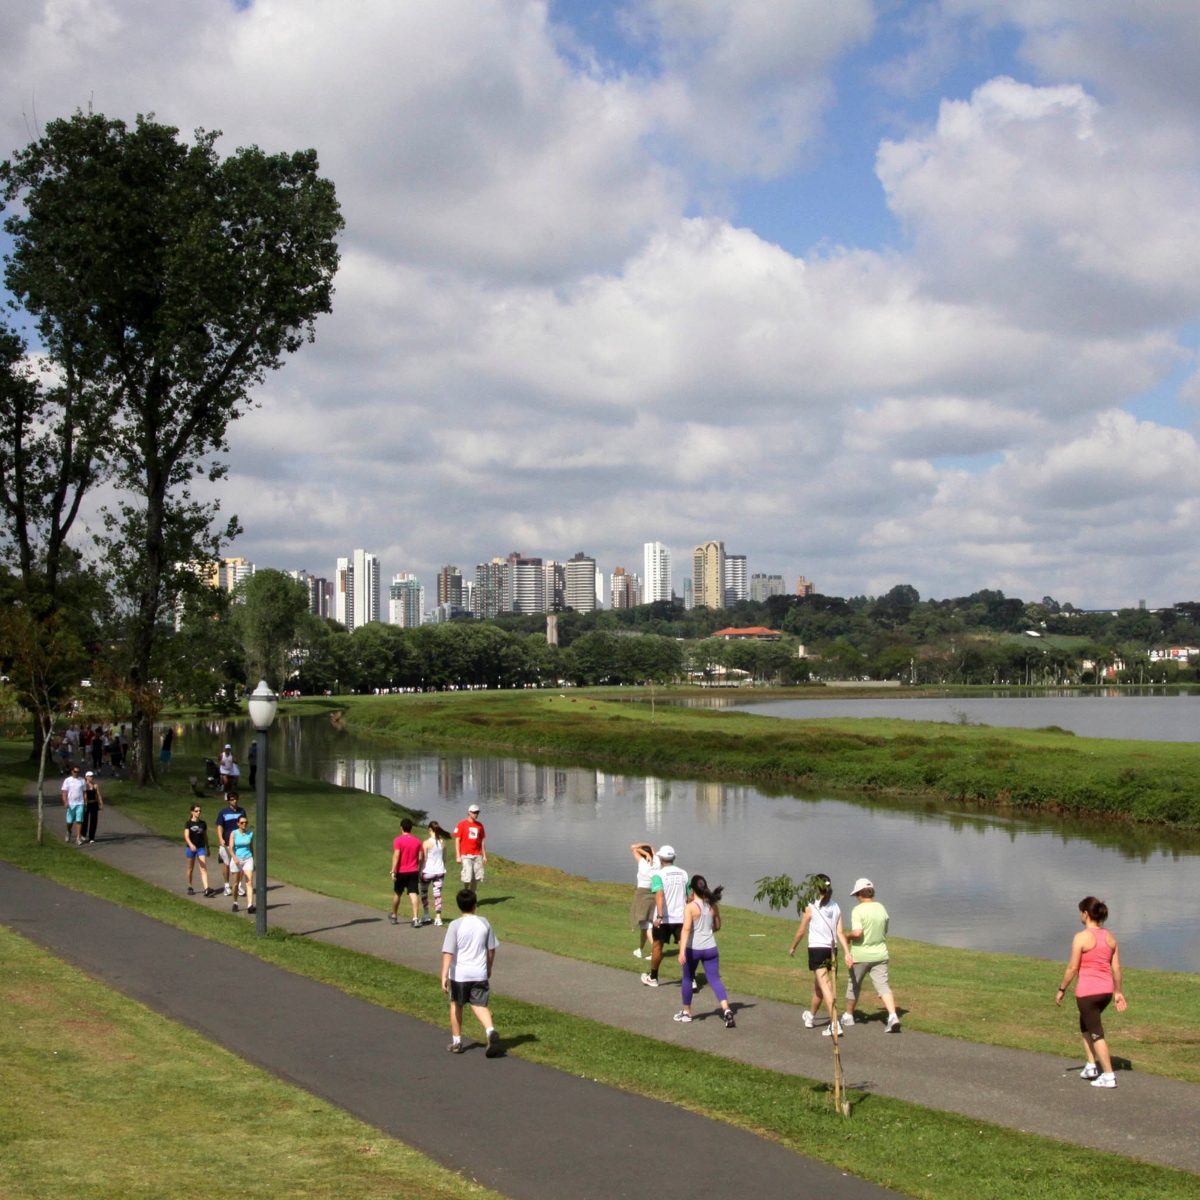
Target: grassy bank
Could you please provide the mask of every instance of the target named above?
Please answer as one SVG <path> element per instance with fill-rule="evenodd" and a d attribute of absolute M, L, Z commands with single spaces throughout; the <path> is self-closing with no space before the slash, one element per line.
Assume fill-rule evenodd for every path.
<path fill-rule="evenodd" d="M 1137 1200 L 1196 1200 L 1200 1193 L 1198 1177 L 872 1095 L 855 1095 L 853 1116 L 848 1122 L 832 1113 L 822 1085 L 711 1056 L 501 997 L 493 1006 L 513 1053 L 728 1121 L 904 1194 L 936 1200 L 1088 1200 L 1101 1193 Z M 256 940 L 248 922 L 234 920 L 223 911 L 203 908 L 114 870 L 53 840 L 40 849 L 32 842 L 32 825 L 17 792 L 26 772 L 0 768 L 0 856 L 74 887 L 106 898 L 330 984 L 368 1001 L 444 1025 L 444 999 L 429 976 L 361 954 L 279 932 Z M 117 1188 L 96 1195 L 125 1194 Z"/>
<path fill-rule="evenodd" d="M 604 764 L 652 774 L 719 777 L 928 797 L 944 803 L 979 805 L 1006 810 L 1089 815 L 1200 830 L 1200 744 L 1081 739 L 1056 730 L 1036 731 L 883 719 L 791 720 L 733 712 L 618 703 L 585 694 L 515 693 L 351 698 L 345 706 L 345 721 L 354 731 L 404 742 L 465 747 Z"/>
<path fill-rule="evenodd" d="M 248 1197 L 330 1197 L 365 1200 L 398 1194 L 418 1200 L 499 1200 L 496 1194 L 468 1181 L 320 1099 L 281 1082 L 230 1053 L 102 985 L 0 925 L 0 1195 L 43 1200 L 182 1196 L 207 1190 L 204 1183 L 226 1173 L 220 1149 L 237 1147 L 237 1194 Z"/>
<path fill-rule="evenodd" d="M 1061 964 L 1018 956 L 948 948 L 894 938 L 892 945 L 892 981 L 911 1028 L 986 1043 L 1069 1055 L 1077 1053 L 1077 1032 L 1071 1012 L 1048 1003 L 1061 976 Z M 271 870 L 277 877 L 307 888 L 381 909 L 390 904 L 387 867 L 400 813 L 387 799 L 272 772 Z M 628 927 L 629 887 L 588 880 L 550 868 L 517 863 L 492 855 L 484 894 L 487 914 L 502 939 L 633 972 L 643 969 L 631 952 L 637 940 Z M 1116 1050 L 1140 1069 L 1200 1082 L 1200 992 L 1195 975 L 1155 971 L 1127 970 L 1130 1011 L 1108 1016 Z M 728 906 L 721 941 L 723 976 L 735 990 L 786 1002 L 808 1003 L 809 977 L 801 962 L 786 957 L 796 922 Z M 166 837 L 179 838 L 190 797 L 183 769 L 152 791 L 110 784 L 106 794 L 130 815 Z M 216 806 L 209 800 L 206 819 L 213 820 Z M 875 1003 L 873 993 L 863 1004 L 869 1013 Z"/>

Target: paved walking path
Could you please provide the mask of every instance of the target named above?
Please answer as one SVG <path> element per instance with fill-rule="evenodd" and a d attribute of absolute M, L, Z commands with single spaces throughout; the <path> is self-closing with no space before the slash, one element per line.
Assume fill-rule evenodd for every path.
<path fill-rule="evenodd" d="M 1120 1071 L 1116 1091 L 1095 1090 L 1077 1076 L 1083 1060 L 978 1044 L 907 1030 L 898 1035 L 886 1035 L 879 1021 L 856 1025 L 842 1042 L 844 1066 L 851 1086 L 1013 1128 L 1200 1173 L 1200 1086 L 1146 1074 Z M 714 1011 L 705 1013 L 712 992 L 702 991 L 693 1008 L 698 1019 L 685 1027 L 670 1020 L 679 1005 L 678 970 L 664 964 L 664 986 L 654 991 L 641 985 L 636 974 L 566 958 L 509 942 L 499 952 L 493 983 L 499 993 L 777 1071 L 822 1079 L 831 1073 L 829 1040 L 803 1027 L 800 1007 L 749 996 L 729 996 L 739 1018 L 736 1030 L 726 1030 Z M 275 925 L 435 974 L 440 971 L 440 934 L 433 927 L 389 926 L 382 912 L 271 881 L 270 920 Z M 82 849 L 117 867 L 174 892 L 183 890 L 182 848 L 153 835 L 108 805 L 102 815 L 101 841 Z"/>
<path fill-rule="evenodd" d="M 513 1057 L 486 1059 L 481 1045 L 458 1057 L 446 1054 L 446 1030 L 372 1004 L 239 951 L 0 863 L 0 921 L 120 991 L 459 1171 L 517 1200 L 560 1200 L 565 1194 L 585 1200 L 691 1200 L 708 1195 L 845 1200 L 885 1200 L 896 1195 L 720 1121 Z"/>

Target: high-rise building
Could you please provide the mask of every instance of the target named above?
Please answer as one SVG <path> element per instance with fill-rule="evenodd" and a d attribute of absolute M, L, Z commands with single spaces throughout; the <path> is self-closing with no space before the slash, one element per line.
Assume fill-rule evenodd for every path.
<path fill-rule="evenodd" d="M 255 564 L 241 557 L 232 557 L 221 560 L 218 569 L 218 586 L 223 590 L 231 592 L 235 590 L 239 584 L 253 576 L 256 570 Z"/>
<path fill-rule="evenodd" d="M 351 559 L 342 557 L 336 560 L 334 584 L 335 584 L 334 619 L 349 629 L 353 628 L 354 605 L 353 568 Z"/>
<path fill-rule="evenodd" d="M 663 544 L 657 541 L 643 544 L 643 602 L 648 604 L 658 601 L 671 601 L 673 595 L 672 586 L 672 562 L 671 551 Z"/>
<path fill-rule="evenodd" d="M 377 556 L 360 548 L 353 551 L 353 629 L 372 622 L 381 620 L 379 562 Z"/>
<path fill-rule="evenodd" d="M 300 580 L 304 585 L 308 593 L 309 611 L 314 615 L 321 617 L 326 617 L 330 615 L 329 607 L 332 594 L 332 586 L 329 581 L 323 578 L 309 575 L 306 571 L 299 571 L 296 576 L 303 576 Z"/>
<path fill-rule="evenodd" d="M 512 552 L 506 561 L 504 604 L 505 611 L 520 613 L 536 613 L 545 611 L 545 582 L 542 559 L 524 556 L 517 552 Z"/>
<path fill-rule="evenodd" d="M 496 617 L 504 609 L 504 599 L 506 568 L 505 559 L 495 558 L 489 562 L 480 564 L 476 566 L 472 611 L 477 618 L 487 619 Z"/>
<path fill-rule="evenodd" d="M 565 604 L 567 608 L 579 612 L 590 612 L 596 610 L 598 606 L 597 569 L 595 559 L 579 551 L 565 563 Z"/>
<path fill-rule="evenodd" d="M 715 609 L 723 608 L 725 603 L 725 550 L 723 541 L 709 541 L 695 547 L 693 554 L 693 564 L 694 606 Z"/>
<path fill-rule="evenodd" d="M 400 573 L 393 576 L 389 591 L 388 623 L 410 629 L 422 623 L 424 604 L 424 590 L 416 576 L 407 573 Z"/>
<path fill-rule="evenodd" d="M 617 566 L 613 572 L 610 582 L 611 606 L 614 610 L 633 608 L 642 602 L 642 586 L 638 575 L 627 573 L 623 567 Z"/>
<path fill-rule="evenodd" d="M 463 579 L 463 585 L 462 608 L 465 613 L 475 615 L 475 605 L 474 601 L 475 589 L 475 584 L 473 580 Z"/>
<path fill-rule="evenodd" d="M 692 578 L 685 578 L 683 582 L 683 606 L 685 610 L 691 610 L 694 606 L 695 602 L 694 597 L 694 587 Z"/>
<path fill-rule="evenodd" d="M 440 571 L 437 578 L 437 602 L 439 606 L 446 605 L 459 609 L 463 608 L 463 581 L 459 568 L 452 565 L 446 565 Z"/>
<path fill-rule="evenodd" d="M 815 594 L 815 585 L 807 579 L 801 574 L 797 579 L 795 594 L 799 597 L 805 597 Z"/>
<path fill-rule="evenodd" d="M 757 573 L 751 576 L 749 588 L 749 600 L 756 602 L 763 602 L 770 597 L 785 594 L 785 587 L 782 575 L 772 575 Z"/>
<path fill-rule="evenodd" d="M 723 578 L 724 582 L 724 606 L 728 608 L 748 598 L 746 555 L 732 555 L 726 554 L 724 562 Z"/>
<path fill-rule="evenodd" d="M 596 603 L 597 609 L 603 609 L 605 602 L 604 575 L 598 566 L 595 575 Z"/>
<path fill-rule="evenodd" d="M 565 606 L 565 569 L 562 563 L 551 560 L 547 560 L 544 564 L 544 588 L 545 608 L 546 612 L 561 612 Z"/>

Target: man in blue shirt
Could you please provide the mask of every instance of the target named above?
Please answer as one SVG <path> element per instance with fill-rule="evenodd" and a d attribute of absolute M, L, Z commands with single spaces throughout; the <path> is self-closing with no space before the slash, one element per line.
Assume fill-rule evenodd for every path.
<path fill-rule="evenodd" d="M 236 793 L 231 793 L 228 798 L 225 807 L 220 810 L 217 817 L 217 828 L 219 843 L 219 860 L 221 864 L 224 880 L 224 896 L 232 895 L 230 876 L 230 864 L 232 855 L 231 836 L 236 829 L 239 818 L 247 816 L 246 810 L 240 804 Z"/>

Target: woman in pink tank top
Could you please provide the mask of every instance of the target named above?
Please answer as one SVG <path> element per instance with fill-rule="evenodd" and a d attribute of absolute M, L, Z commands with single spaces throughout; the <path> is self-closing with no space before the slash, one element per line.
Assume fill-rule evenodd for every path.
<path fill-rule="evenodd" d="M 1079 1022 L 1088 1062 L 1081 1072 L 1081 1077 L 1092 1081 L 1093 1087 L 1114 1088 L 1116 1084 L 1110 1054 L 1101 1019 L 1102 1011 L 1113 1001 L 1118 1012 L 1125 1012 L 1126 1003 L 1121 986 L 1121 970 L 1117 938 L 1102 927 L 1108 916 L 1107 905 L 1090 895 L 1079 903 L 1080 918 L 1084 928 L 1074 937 L 1071 956 L 1062 983 L 1056 994 L 1056 1003 L 1060 1006 L 1071 979 L 1076 978 L 1076 1000 L 1079 1013 Z"/>

